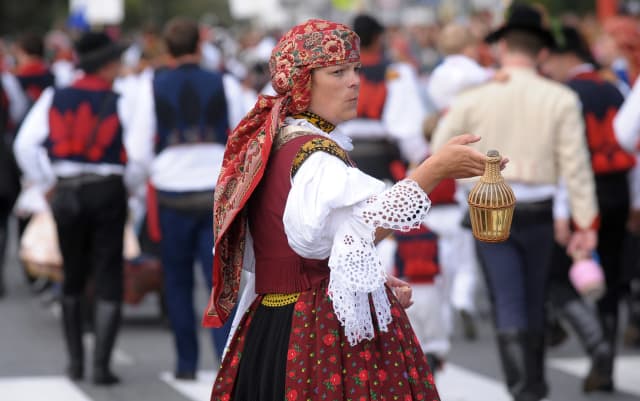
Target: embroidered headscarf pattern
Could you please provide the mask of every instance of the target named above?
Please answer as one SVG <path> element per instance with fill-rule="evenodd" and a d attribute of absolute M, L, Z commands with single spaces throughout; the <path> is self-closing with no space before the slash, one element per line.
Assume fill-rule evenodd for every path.
<path fill-rule="evenodd" d="M 244 207 L 252 193 L 262 178 L 276 133 L 286 116 L 303 112 L 308 108 L 311 94 L 311 71 L 316 68 L 360 61 L 359 37 L 345 25 L 323 20 L 313 19 L 294 27 L 283 36 L 273 50 L 270 61 L 271 82 L 278 95 L 274 96 L 261 95 L 253 108 L 238 125 L 228 139 L 221 171 L 214 194 L 214 230 L 215 248 L 213 272 L 213 287 L 203 319 L 203 325 L 207 327 L 221 327 L 228 318 L 237 300 L 244 254 L 247 219 Z"/>

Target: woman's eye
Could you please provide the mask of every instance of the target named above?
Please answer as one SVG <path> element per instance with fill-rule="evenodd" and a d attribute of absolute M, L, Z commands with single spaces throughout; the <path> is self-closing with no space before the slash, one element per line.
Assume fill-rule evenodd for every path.
<path fill-rule="evenodd" d="M 341 69 L 334 71 L 333 74 L 338 76 L 343 74 L 344 72 L 344 70 L 342 69 Z"/>
<path fill-rule="evenodd" d="M 361 66 L 358 66 L 354 68 L 354 70 L 356 73 L 360 73 L 362 68 Z"/>

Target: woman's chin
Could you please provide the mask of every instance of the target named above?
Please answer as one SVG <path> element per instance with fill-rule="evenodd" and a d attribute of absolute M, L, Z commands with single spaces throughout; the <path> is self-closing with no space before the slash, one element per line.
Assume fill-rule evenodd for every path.
<path fill-rule="evenodd" d="M 357 112 L 355 109 L 353 112 L 349 112 L 344 114 L 341 122 L 348 121 L 356 118 L 357 116 Z"/>

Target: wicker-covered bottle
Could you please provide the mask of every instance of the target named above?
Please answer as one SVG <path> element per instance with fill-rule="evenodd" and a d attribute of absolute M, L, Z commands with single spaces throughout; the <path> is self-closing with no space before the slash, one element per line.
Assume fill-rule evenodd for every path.
<path fill-rule="evenodd" d="M 509 237 L 515 203 L 515 197 L 513 191 L 501 175 L 500 168 L 501 157 L 498 151 L 491 150 L 487 152 L 488 159 L 486 163 L 485 172 L 468 196 L 469 211 L 473 235 L 479 240 L 486 242 L 503 242 Z"/>

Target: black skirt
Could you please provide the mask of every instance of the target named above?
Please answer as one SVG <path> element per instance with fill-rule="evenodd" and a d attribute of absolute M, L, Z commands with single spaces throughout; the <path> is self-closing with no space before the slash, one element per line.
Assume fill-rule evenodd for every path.
<path fill-rule="evenodd" d="M 285 377 L 287 358 L 287 350 L 289 342 L 294 304 L 287 305 L 278 307 L 259 305 L 252 319 L 251 326 L 249 327 L 243 352 L 240 360 L 233 398 L 234 401 L 285 400 Z"/>

